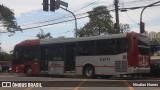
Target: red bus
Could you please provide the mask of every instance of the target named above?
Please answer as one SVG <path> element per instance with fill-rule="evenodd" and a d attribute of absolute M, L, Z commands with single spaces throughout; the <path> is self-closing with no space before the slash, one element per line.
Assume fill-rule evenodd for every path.
<path fill-rule="evenodd" d="M 48 39 L 34 40 L 27 40 L 20 43 L 15 46 L 14 51 L 14 58 L 12 62 L 12 72 L 15 73 L 25 73 L 29 75 L 38 74 L 62 75 L 72 74 L 77 75 L 83 75 L 88 77 L 92 77 L 96 75 L 111 75 L 132 74 L 136 74 L 149 73 L 150 71 L 150 52 L 149 41 L 147 37 L 143 35 L 136 33 L 132 32 L 130 33 L 114 34 L 110 35 L 96 36 L 91 37 L 69 38 Z"/>

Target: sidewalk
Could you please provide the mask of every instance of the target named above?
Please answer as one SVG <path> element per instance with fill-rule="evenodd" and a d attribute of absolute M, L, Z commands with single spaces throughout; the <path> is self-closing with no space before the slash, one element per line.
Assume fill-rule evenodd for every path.
<path fill-rule="evenodd" d="M 27 76 L 23 73 L 12 73 L 4 72 L 0 72 L 0 75 L 10 75 L 23 76 Z"/>

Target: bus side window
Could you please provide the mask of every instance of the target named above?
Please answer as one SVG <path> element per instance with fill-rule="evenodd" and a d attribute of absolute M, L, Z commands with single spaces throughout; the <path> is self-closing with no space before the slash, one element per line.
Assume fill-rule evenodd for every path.
<path fill-rule="evenodd" d="M 107 44 L 108 43 L 104 41 L 106 40 L 100 40 L 96 41 L 96 53 L 97 55 L 101 55 L 105 53 L 106 49 L 105 47 Z"/>
<path fill-rule="evenodd" d="M 108 40 L 108 46 L 109 48 L 107 49 L 111 50 L 115 50 L 116 48 L 116 40 L 115 39 L 112 39 Z"/>
<path fill-rule="evenodd" d="M 59 61 L 63 59 L 62 56 L 63 58 L 63 49 L 62 45 L 53 45 L 51 48 L 50 52 L 51 54 L 50 53 L 51 59 L 51 60 L 56 61 L 58 60 Z"/>
<path fill-rule="evenodd" d="M 107 39 L 103 40 L 100 40 L 96 41 L 96 54 L 99 55 L 103 55 L 107 54 L 108 55 L 115 54 L 116 46 L 116 40 L 114 39 Z"/>
<path fill-rule="evenodd" d="M 119 38 L 121 39 L 117 39 L 117 47 L 118 53 L 122 53 L 127 52 L 128 44 L 127 39 L 125 38 Z"/>
<path fill-rule="evenodd" d="M 94 41 L 86 41 L 82 42 L 79 42 L 78 45 L 78 55 L 93 55 L 95 52 L 95 45 Z"/>
<path fill-rule="evenodd" d="M 22 59 L 23 58 L 25 60 L 38 60 L 38 48 L 36 47 L 28 47 L 24 48 Z"/>

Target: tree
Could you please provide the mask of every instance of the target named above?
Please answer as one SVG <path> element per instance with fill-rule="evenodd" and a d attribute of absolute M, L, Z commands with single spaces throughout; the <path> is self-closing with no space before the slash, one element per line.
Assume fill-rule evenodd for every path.
<path fill-rule="evenodd" d="M 2 27 L 6 28 L 6 30 L 10 32 L 14 32 L 16 30 L 20 30 L 20 26 L 18 26 L 16 20 L 14 16 L 14 12 L 11 11 L 13 10 L 11 10 L 5 6 L 1 5 L 0 6 L 0 22 L 1 24 L 0 25 L 2 25 Z"/>
<path fill-rule="evenodd" d="M 67 37 L 64 36 L 60 36 L 56 38 L 63 39 Z"/>
<path fill-rule="evenodd" d="M 0 61 L 11 61 L 11 56 L 13 56 L 4 52 L 0 52 Z"/>
<path fill-rule="evenodd" d="M 40 28 L 41 32 L 35 36 L 40 39 L 52 38 L 51 33 L 49 33 L 45 34 L 43 30 L 41 29 Z"/>
<path fill-rule="evenodd" d="M 129 24 L 120 24 L 120 33 L 125 33 L 130 31 L 130 27 Z"/>
<path fill-rule="evenodd" d="M 78 35 L 79 37 L 90 36 L 94 36 L 108 34 L 114 34 L 119 32 L 113 27 L 115 27 L 113 21 L 111 20 L 112 18 L 112 16 L 111 16 L 109 11 L 106 6 L 98 6 L 100 7 L 93 8 L 93 10 L 88 12 L 89 16 L 89 20 L 90 19 L 88 23 L 83 26 L 85 27 L 80 28 L 78 31 Z M 122 24 L 121 23 L 120 28 L 121 33 L 126 32 L 127 32 L 131 29 L 130 28 L 128 24 Z"/>
<path fill-rule="evenodd" d="M 116 33 L 115 29 L 113 27 L 113 23 L 111 19 L 112 19 L 112 17 L 109 12 L 106 6 L 98 6 L 100 7 L 93 8 L 93 11 L 89 11 L 88 13 L 89 15 L 89 19 L 90 19 L 88 23 L 87 24 L 86 23 L 84 27 L 79 29 L 78 31 L 78 35 L 79 37 L 88 36 L 94 36 L 104 34 Z"/>

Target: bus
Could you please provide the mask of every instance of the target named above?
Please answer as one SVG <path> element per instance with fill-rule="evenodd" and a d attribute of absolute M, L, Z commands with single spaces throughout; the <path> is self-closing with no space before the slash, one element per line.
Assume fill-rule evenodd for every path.
<path fill-rule="evenodd" d="M 125 33 L 108 35 L 98 36 L 87 37 L 71 38 L 43 39 L 27 40 L 23 41 L 16 45 L 15 45 L 12 63 L 12 72 L 15 73 L 25 73 L 28 75 L 42 74 L 57 75 L 68 75 L 72 74 L 76 76 L 78 75 L 82 75 L 88 77 L 93 77 L 97 75 L 106 75 L 110 76 L 115 75 L 121 75 L 149 73 L 150 71 L 150 49 L 149 42 L 148 38 L 144 35 L 139 34 L 137 33 L 131 32 L 129 33 Z"/>

